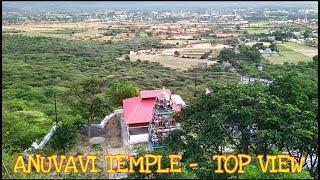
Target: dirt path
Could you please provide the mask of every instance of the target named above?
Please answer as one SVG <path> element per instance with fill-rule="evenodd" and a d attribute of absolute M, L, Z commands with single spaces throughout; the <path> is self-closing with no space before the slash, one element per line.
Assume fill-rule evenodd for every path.
<path fill-rule="evenodd" d="M 121 126 L 121 120 L 120 116 L 115 116 L 109 120 L 106 125 L 105 128 L 101 129 L 97 128 L 91 128 L 91 137 L 89 138 L 98 137 L 104 137 L 105 139 L 104 143 L 101 144 L 101 158 L 103 161 L 101 165 L 103 169 L 104 176 L 108 179 L 116 179 L 125 178 L 127 175 L 124 173 L 107 173 L 106 171 L 111 168 L 110 166 L 109 159 L 107 160 L 104 159 L 105 155 L 115 155 L 119 154 L 124 155 L 134 155 L 135 153 L 135 148 L 143 146 L 143 147 L 147 148 L 148 147 L 144 144 L 134 145 L 130 145 L 127 143 L 122 143 L 127 139 L 122 137 L 122 134 L 126 133 Z M 80 135 L 81 133 L 83 137 L 86 137 L 87 133 L 87 128 L 82 128 L 84 129 L 80 130 Z M 116 168 L 117 164 L 114 162 L 112 167 Z M 87 140 L 82 143 L 87 144 L 88 144 L 88 137 Z"/>
<path fill-rule="evenodd" d="M 91 128 L 91 133 L 90 138 L 97 137 L 101 137 L 105 138 L 105 144 L 113 148 L 118 148 L 122 146 L 123 146 L 122 138 L 121 133 L 120 117 L 119 116 L 115 116 L 111 118 L 103 129 L 92 127 Z M 80 130 L 80 134 L 85 135 L 86 137 L 88 128 L 86 127 L 84 127 L 84 128 Z"/>

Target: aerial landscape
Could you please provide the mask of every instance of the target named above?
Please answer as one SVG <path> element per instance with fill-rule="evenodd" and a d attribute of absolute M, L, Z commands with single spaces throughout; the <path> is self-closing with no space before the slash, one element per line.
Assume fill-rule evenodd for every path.
<path fill-rule="evenodd" d="M 2 179 L 193 179 L 318 179 L 318 1 L 291 2 L 287 1 L 211 1 L 196 2 L 170 1 L 165 2 L 155 1 L 98 1 L 94 2 L 48 1 L 2 1 Z M 68 158 L 75 157 L 73 168 L 67 159 L 60 173 L 53 169 L 58 167 L 48 159 L 34 167 L 29 167 L 31 161 L 38 153 L 43 156 L 64 155 Z M 219 164 L 214 155 L 233 157 L 247 153 L 251 158 L 244 168 L 238 167 L 237 159 L 223 161 L 224 165 Z M 91 155 L 97 155 L 96 162 L 88 166 L 98 171 L 83 171 L 82 156 L 89 161 Z M 152 166 L 142 159 L 146 155 L 162 155 L 160 159 L 154 159 Z M 106 157 L 120 154 L 129 155 L 113 160 Z M 173 167 L 173 154 L 181 156 Z M 295 170 L 295 163 L 301 164 L 301 172 Z M 269 162 L 267 154 L 279 158 Z M 132 164 L 131 158 L 139 159 Z M 126 167 L 129 171 L 118 171 Z M 267 164 L 264 169 L 260 162 Z M 180 168 L 179 174 L 174 168 Z M 287 157 L 283 162 L 280 157 Z M 245 158 L 239 158 L 240 163 Z"/>

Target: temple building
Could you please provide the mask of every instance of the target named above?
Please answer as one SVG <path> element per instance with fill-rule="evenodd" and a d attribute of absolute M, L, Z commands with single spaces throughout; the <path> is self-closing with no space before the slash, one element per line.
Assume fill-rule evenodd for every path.
<path fill-rule="evenodd" d="M 175 111 L 173 102 L 170 96 L 164 91 L 157 97 L 156 96 L 155 106 L 154 104 L 152 119 L 149 125 L 149 131 L 148 142 L 149 148 L 152 152 L 153 149 L 160 148 L 165 146 L 165 140 L 169 133 L 177 128 L 177 125 L 174 120 L 172 116 L 174 115 Z"/>
<path fill-rule="evenodd" d="M 162 90 L 149 90 L 141 91 L 139 97 L 128 98 L 123 100 L 124 123 L 126 126 L 128 137 L 128 144 L 134 144 L 147 142 L 152 145 L 152 148 L 156 147 L 160 147 L 164 145 L 163 141 L 168 132 L 175 129 L 176 125 L 171 117 L 173 113 L 180 112 L 181 108 L 185 106 L 185 104 L 181 97 L 178 95 L 171 94 L 170 89 L 164 89 Z M 161 133 L 157 133 L 160 137 L 152 136 L 155 138 L 151 138 L 151 134 L 160 129 L 162 129 Z"/>

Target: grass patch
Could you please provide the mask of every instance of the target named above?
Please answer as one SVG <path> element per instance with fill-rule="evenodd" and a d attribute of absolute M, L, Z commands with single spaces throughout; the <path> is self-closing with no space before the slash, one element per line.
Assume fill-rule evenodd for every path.
<path fill-rule="evenodd" d="M 249 34 L 256 34 L 265 33 L 269 33 L 269 30 L 267 29 L 251 29 L 247 30 Z"/>
<path fill-rule="evenodd" d="M 303 44 L 301 44 L 294 42 L 284 42 L 284 46 L 285 45 L 290 48 L 307 48 L 314 49 L 312 48 L 311 48 Z"/>
<path fill-rule="evenodd" d="M 80 29 L 82 30 L 76 29 L 71 29 L 67 28 L 65 29 L 60 29 L 52 31 L 47 31 L 41 32 L 39 33 L 52 34 L 68 34 L 66 35 L 78 33 L 86 31 L 87 30 Z"/>
<path fill-rule="evenodd" d="M 293 63 L 297 63 L 300 61 L 306 62 L 308 61 L 312 61 L 312 58 L 308 57 L 301 53 L 295 51 L 291 49 L 287 48 L 283 46 L 278 46 L 279 52 L 279 56 L 269 57 L 265 57 L 265 59 L 269 60 L 271 63 L 276 64 L 281 64 L 285 62 Z"/>
<path fill-rule="evenodd" d="M 195 59 L 189 58 L 185 58 L 172 56 L 162 55 L 149 55 L 141 54 L 143 55 L 138 55 L 132 56 L 130 57 L 132 61 L 136 61 L 138 59 L 145 61 L 157 62 L 161 64 L 166 67 L 179 70 L 187 70 L 193 66 L 197 66 L 199 63 L 203 61 L 202 59 L 198 59 L 194 58 Z M 182 55 L 185 53 L 181 53 Z"/>
<path fill-rule="evenodd" d="M 308 57 L 312 57 L 318 54 L 318 49 L 316 48 L 309 47 L 303 44 L 301 44 L 294 42 L 286 42 L 282 45 L 285 47 L 302 54 Z"/>
<path fill-rule="evenodd" d="M 269 26 L 269 22 L 267 21 L 260 21 L 258 22 L 250 23 L 248 24 L 252 27 L 265 27 Z"/>

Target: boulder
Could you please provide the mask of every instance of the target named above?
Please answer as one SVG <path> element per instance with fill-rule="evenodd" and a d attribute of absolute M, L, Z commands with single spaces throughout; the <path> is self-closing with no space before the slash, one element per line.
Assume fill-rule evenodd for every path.
<path fill-rule="evenodd" d="M 102 144 L 105 140 L 105 138 L 103 137 L 96 137 L 92 138 L 89 140 L 90 144 Z"/>

